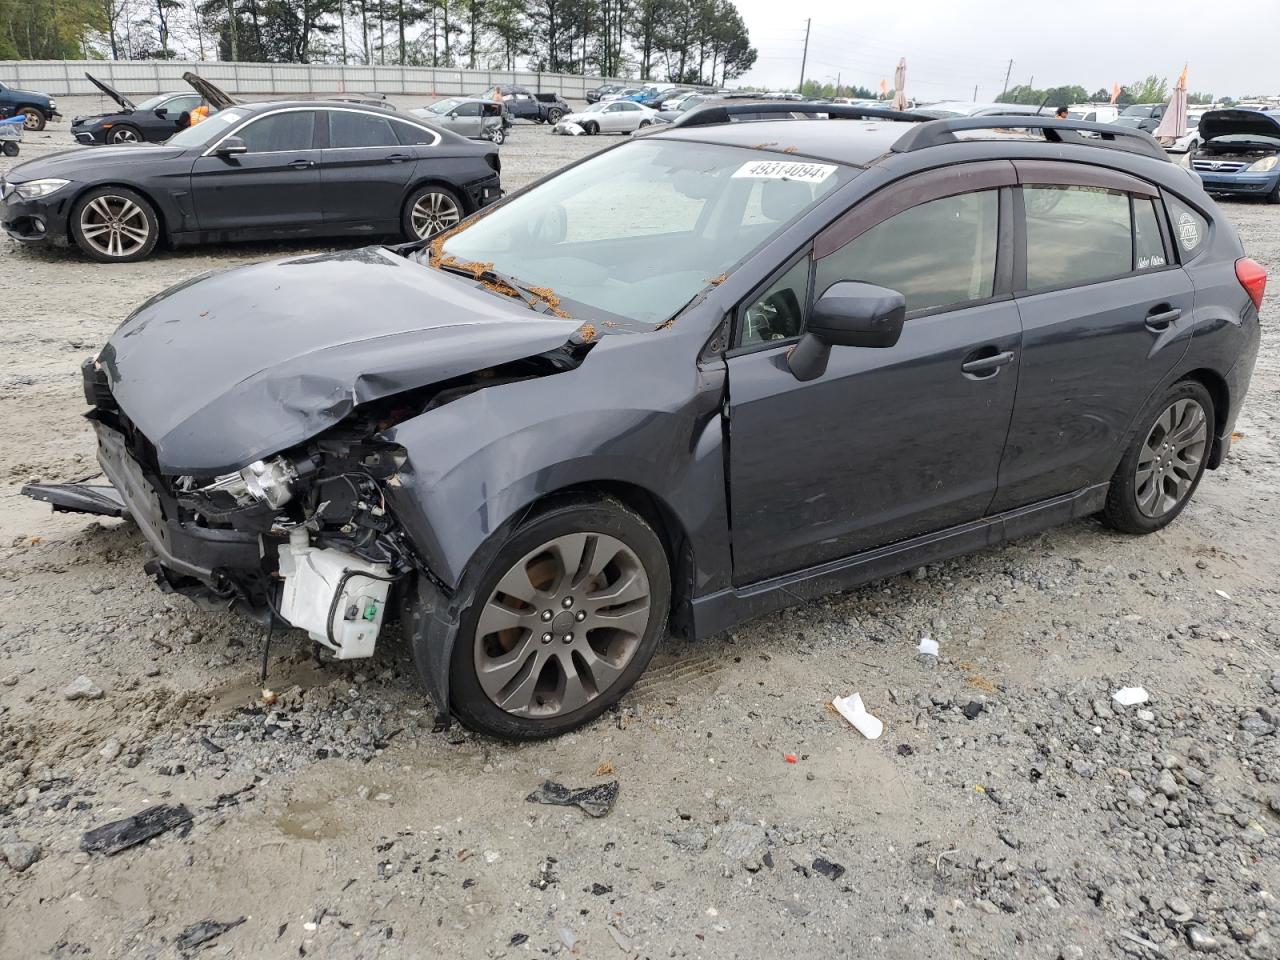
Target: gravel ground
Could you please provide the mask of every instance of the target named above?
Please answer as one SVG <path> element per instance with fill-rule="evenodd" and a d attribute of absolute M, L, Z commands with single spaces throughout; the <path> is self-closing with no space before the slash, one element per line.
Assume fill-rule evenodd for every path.
<path fill-rule="evenodd" d="M 96 472 L 76 367 L 138 301 L 196 272 L 326 247 L 299 244 L 196 248 L 117 268 L 93 265 L 72 253 L 21 249 L 5 239 L 0 255 L 0 805 L 0 956 L 107 957 L 520 957 L 524 956 L 768 958 L 778 956 L 1060 958 L 1191 955 L 1280 958 L 1280 442 L 1280 281 L 1263 309 L 1264 343 L 1233 454 L 1171 528 L 1148 538 L 1128 538 L 1087 521 L 755 621 L 696 646 L 671 642 L 617 712 L 555 742 L 511 746 L 454 729 L 437 733 L 402 646 L 389 640 L 372 663 L 334 664 L 298 633 L 277 634 L 269 670 L 275 703 L 263 704 L 256 677 L 264 637 L 255 627 L 159 593 L 142 574 L 140 540 L 123 524 L 54 514 L 16 494 L 28 479 L 70 480 Z M 505 184 L 515 187 L 609 141 L 562 138 L 523 124 L 503 149 Z M 181 806 L 191 820 L 120 853 L 81 849 L 83 833 L 158 805 Z M 1249 251 L 1280 280 L 1280 207 L 1228 204 Z M 524 799 L 547 778 L 576 787 L 619 781 L 619 799 L 604 819 Z M 823 705 L 856 690 L 887 726 L 883 739 L 866 742 Z M 24 159 L 68 142 L 66 122 L 29 137 Z M 1110 695 L 1122 686 L 1144 686 L 1151 702 L 1121 709 Z M 939 657 L 916 653 L 924 634 L 939 641 Z"/>

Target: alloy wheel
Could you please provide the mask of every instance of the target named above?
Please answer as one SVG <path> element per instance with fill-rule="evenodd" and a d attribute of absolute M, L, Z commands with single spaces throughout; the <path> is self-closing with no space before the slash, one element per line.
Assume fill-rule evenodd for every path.
<path fill-rule="evenodd" d="M 426 239 L 460 222 L 461 214 L 456 202 L 446 194 L 435 192 L 427 192 L 414 203 L 410 216 L 412 228 L 419 238 Z"/>
<path fill-rule="evenodd" d="M 111 142 L 116 144 L 135 143 L 139 142 L 139 137 L 137 133 L 130 128 L 124 127 L 113 129 L 111 136 Z"/>
<path fill-rule="evenodd" d="M 482 690 L 496 706 L 510 714 L 546 719 L 576 711 L 607 691 L 618 680 L 638 650 L 649 625 L 651 610 L 649 578 L 637 554 L 620 540 L 604 534 L 575 533 L 558 536 L 529 553 L 506 572 L 487 599 L 478 617 L 474 645 L 475 670 Z"/>
<path fill-rule="evenodd" d="M 145 212 L 139 205 L 124 197 L 107 195 L 95 198 L 83 207 L 80 217 L 80 231 L 86 243 L 105 256 L 113 258 L 122 258 L 133 254 L 144 247 L 150 239 L 150 226 Z"/>
<path fill-rule="evenodd" d="M 1194 399 L 1178 399 L 1163 411 L 1152 427 L 1138 456 L 1135 478 L 1135 494 L 1138 508 L 1143 515 L 1154 519 L 1162 516 L 1179 505 L 1189 494 L 1199 473 L 1208 444 L 1208 423 L 1204 408 Z"/>

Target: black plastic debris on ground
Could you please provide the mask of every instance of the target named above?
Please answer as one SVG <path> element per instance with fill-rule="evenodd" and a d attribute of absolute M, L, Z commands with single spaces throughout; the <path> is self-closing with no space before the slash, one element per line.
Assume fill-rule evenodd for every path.
<path fill-rule="evenodd" d="M 81 849 L 91 853 L 100 852 L 110 856 L 179 827 L 184 838 L 190 831 L 193 817 L 184 805 L 173 806 L 161 804 L 146 809 L 135 815 L 103 825 L 87 832 L 81 838 Z"/>
<path fill-rule="evenodd" d="M 204 920 L 189 926 L 182 931 L 174 941 L 175 948 L 185 957 L 191 957 L 209 943 L 229 930 L 245 922 L 247 917 L 242 916 L 232 921 Z"/>
<path fill-rule="evenodd" d="M 818 857 L 812 862 L 811 869 L 833 881 L 837 880 L 846 873 L 846 868 L 840 864 L 829 861 L 824 858 Z"/>
<path fill-rule="evenodd" d="M 529 937 L 528 935 L 522 932 L 517 932 L 510 937 L 509 946 L 518 946 L 528 941 Z"/>
<path fill-rule="evenodd" d="M 537 790 L 527 796 L 528 802 L 556 805 L 578 806 L 591 817 L 598 818 L 608 815 L 614 804 L 619 792 L 619 782 L 615 780 L 585 788 L 571 789 L 553 781 L 547 781 Z"/>
<path fill-rule="evenodd" d="M 976 719 L 984 710 L 983 704 L 975 701 L 971 701 L 962 708 L 962 712 L 965 717 L 970 720 Z"/>

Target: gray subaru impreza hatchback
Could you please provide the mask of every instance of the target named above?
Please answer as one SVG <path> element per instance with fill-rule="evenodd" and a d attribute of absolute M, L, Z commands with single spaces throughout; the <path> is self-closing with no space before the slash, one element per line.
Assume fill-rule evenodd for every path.
<path fill-rule="evenodd" d="M 106 484 L 33 484 L 26 492 L 59 508 L 128 517 L 137 525 L 159 586 L 305 631 L 340 658 L 369 657 L 397 619 L 438 712 L 503 738 L 547 737 L 584 724 L 614 704 L 640 675 L 668 630 L 703 637 L 770 610 L 1089 515 L 1134 535 L 1170 524 L 1227 451 L 1256 357 L 1265 275 L 1196 180 L 1140 131 L 1036 117 L 942 119 L 832 105 L 783 104 L 788 119 L 764 119 L 780 105 L 711 103 L 648 135 L 587 158 L 420 244 L 285 259 L 198 277 L 143 303 L 83 369 Z"/>

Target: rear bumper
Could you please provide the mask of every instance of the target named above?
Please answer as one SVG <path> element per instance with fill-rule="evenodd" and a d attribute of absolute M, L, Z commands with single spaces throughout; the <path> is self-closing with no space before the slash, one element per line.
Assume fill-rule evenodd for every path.
<path fill-rule="evenodd" d="M 1197 171 L 1202 181 L 1205 191 L 1212 194 L 1253 195 L 1265 195 L 1275 190 L 1280 182 L 1280 169 L 1265 173 L 1242 173 L 1228 174 Z"/>
<path fill-rule="evenodd" d="M 470 210 L 475 211 L 498 201 L 502 196 L 500 180 L 498 174 L 467 184 L 465 188 Z"/>

